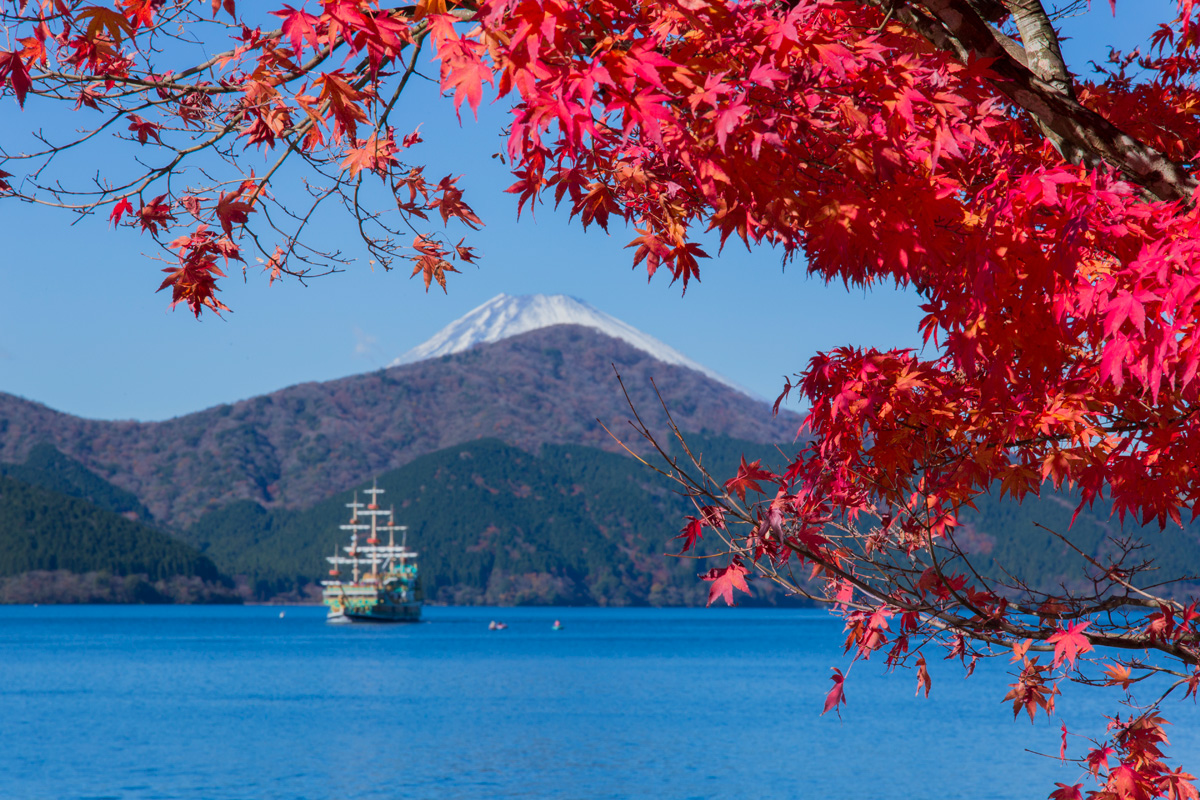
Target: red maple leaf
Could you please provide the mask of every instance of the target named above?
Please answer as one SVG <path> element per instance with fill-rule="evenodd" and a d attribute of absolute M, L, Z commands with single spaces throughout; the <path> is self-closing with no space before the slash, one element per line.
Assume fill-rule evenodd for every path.
<path fill-rule="evenodd" d="M 1107 770 L 1109 759 L 1115 752 L 1113 748 L 1105 746 L 1105 747 L 1094 749 L 1090 751 L 1086 758 L 1086 762 L 1093 777 L 1097 777 L 1102 769 Z"/>
<path fill-rule="evenodd" d="M 740 501 L 745 502 L 745 494 L 748 489 L 760 494 L 764 491 L 757 481 L 762 480 L 772 480 L 776 477 L 771 473 L 760 468 L 761 460 L 757 460 L 751 464 L 747 464 L 744 456 L 742 456 L 738 474 L 724 484 L 725 491 L 736 493 Z"/>
<path fill-rule="evenodd" d="M 157 234 L 160 226 L 164 229 L 175 219 L 170 210 L 170 206 L 163 202 L 167 195 L 159 195 L 148 203 L 144 204 L 138 212 L 138 219 L 143 231 L 148 231 L 153 235 Z"/>
<path fill-rule="evenodd" d="M 135 31 L 138 27 L 149 26 L 152 22 L 154 14 L 158 7 L 162 5 L 162 0 L 119 0 L 118 5 L 124 8 L 125 15 L 131 21 L 131 26 Z"/>
<path fill-rule="evenodd" d="M 687 522 L 683 528 L 681 533 L 675 537 L 677 539 L 681 538 L 685 539 L 680 555 L 685 553 L 695 545 L 696 540 L 702 538 L 702 524 L 701 520 L 693 516 L 686 517 Z"/>
<path fill-rule="evenodd" d="M 320 18 L 285 4 L 280 11 L 270 13 L 282 19 L 281 33 L 290 40 L 294 53 L 300 54 L 304 41 L 308 42 L 314 50 L 320 50 L 320 40 L 314 23 L 320 23 Z"/>
<path fill-rule="evenodd" d="M 318 100 L 325 105 L 326 113 L 334 118 L 334 140 L 340 142 L 345 134 L 353 139 L 357 131 L 357 124 L 367 122 L 368 116 L 360 103 L 368 98 L 367 94 L 356 89 L 348 83 L 344 74 L 340 70 L 323 74 L 314 81 L 314 85 L 321 85 L 321 91 Z"/>
<path fill-rule="evenodd" d="M 1013 654 L 1010 659 L 1010 663 L 1014 663 L 1018 661 L 1022 661 L 1026 656 L 1027 652 L 1033 641 L 1032 639 L 1028 638 L 1020 642 L 1013 641 Z"/>
<path fill-rule="evenodd" d="M 835 710 L 840 719 L 840 712 L 839 705 L 847 702 L 844 692 L 844 677 L 840 670 L 836 668 L 831 668 L 834 673 L 830 678 L 833 682 L 833 686 L 828 693 L 824 703 L 822 716 L 830 710 Z"/>
<path fill-rule="evenodd" d="M 149 138 L 153 137 L 156 142 L 162 143 L 158 133 L 161 127 L 159 124 L 148 121 L 135 114 L 131 114 L 127 117 L 130 123 L 128 129 L 136 134 L 140 144 L 146 144 Z"/>
<path fill-rule="evenodd" d="M 13 91 L 18 101 L 19 105 L 22 109 L 28 92 L 32 85 L 32 80 L 26 66 L 19 53 L 0 51 L 0 88 L 6 81 Z"/>
<path fill-rule="evenodd" d="M 724 509 L 719 506 L 711 505 L 703 505 L 700 510 L 703 524 L 715 529 L 725 529 L 725 518 Z"/>
<path fill-rule="evenodd" d="M 917 696 L 923 690 L 927 699 L 931 690 L 932 681 L 927 669 L 926 661 L 922 655 L 917 661 L 918 677 Z"/>
<path fill-rule="evenodd" d="M 84 37 L 89 41 L 94 43 L 107 38 L 117 45 L 134 33 L 133 25 L 121 14 L 115 10 L 98 6 L 88 6 L 76 13 L 75 19 L 78 24 L 87 18 L 89 20 Z"/>
<path fill-rule="evenodd" d="M 1153 785 L 1141 771 L 1131 764 L 1122 763 L 1111 772 L 1109 776 L 1108 787 L 1112 789 L 1115 797 L 1121 800 L 1151 800 L 1157 793 L 1153 791 Z"/>
<path fill-rule="evenodd" d="M 705 605 L 709 606 L 719 597 L 723 598 L 728 606 L 733 606 L 733 590 L 737 589 L 748 594 L 752 594 L 745 580 L 746 569 L 736 558 L 727 568 L 713 568 L 699 577 L 711 583 L 708 600 Z"/>
<path fill-rule="evenodd" d="M 1068 785 L 1056 782 L 1057 789 L 1049 794 L 1049 800 L 1083 800 L 1081 791 L 1083 784 Z"/>
<path fill-rule="evenodd" d="M 1186 700 L 1188 696 L 1196 697 L 1197 693 L 1200 688 L 1200 669 L 1194 671 L 1187 680 L 1186 684 L 1187 688 L 1184 696 Z"/>
<path fill-rule="evenodd" d="M 407 148 L 411 147 L 418 143 L 424 141 L 420 135 L 419 130 L 421 126 L 420 125 L 402 139 L 402 147 Z"/>
<path fill-rule="evenodd" d="M 439 183 L 435 191 L 440 192 L 440 196 L 431 201 L 428 206 L 431 209 L 438 209 L 445 224 L 452 217 L 456 217 L 469 227 L 476 230 L 483 223 L 471 208 L 462 200 L 463 192 L 455 186 L 457 179 L 446 176 Z"/>
<path fill-rule="evenodd" d="M 1176 626 L 1174 616 L 1174 609 L 1165 605 L 1161 605 L 1160 610 L 1149 617 L 1144 632 L 1151 640 L 1169 640 Z"/>
<path fill-rule="evenodd" d="M 119 224 L 122 216 L 127 213 L 133 214 L 134 210 L 132 205 L 127 197 L 123 197 L 115 204 L 110 216 L 110 221 L 114 226 Z"/>
<path fill-rule="evenodd" d="M 172 289 L 171 308 L 176 307 L 180 303 L 186 303 L 198 319 L 203 308 L 207 307 L 219 315 L 222 310 L 228 311 L 228 307 L 216 298 L 216 277 L 224 277 L 223 273 L 212 258 L 200 253 L 193 253 L 184 258 L 179 267 L 170 267 L 162 270 L 168 274 L 158 289 L 159 292 L 168 287 Z"/>
<path fill-rule="evenodd" d="M 1013 700 L 1014 719 L 1024 708 L 1033 723 L 1036 711 L 1040 707 L 1046 714 L 1053 714 L 1054 698 L 1058 693 L 1057 687 L 1046 685 L 1043 675 L 1052 667 L 1039 665 L 1036 659 L 1030 660 L 1026 659 L 1017 683 L 1010 685 L 1010 689 L 1003 701 Z"/>
<path fill-rule="evenodd" d="M 482 99 L 484 82 L 493 83 L 493 72 L 480 56 L 482 50 L 479 43 L 460 38 L 454 28 L 455 18 L 449 15 L 435 14 L 428 17 L 429 29 L 434 40 L 441 63 L 441 91 L 453 94 L 455 109 L 459 111 L 464 99 L 476 115 Z"/>
<path fill-rule="evenodd" d="M 455 246 L 455 251 L 459 259 L 467 263 L 474 263 L 474 259 L 478 257 L 474 247 L 464 246 L 465 237 Z"/>
<path fill-rule="evenodd" d="M 234 225 L 242 225 L 248 221 L 248 215 L 254 211 L 253 201 L 244 199 L 245 186 L 233 192 L 220 195 L 214 210 L 226 236 L 231 236 Z"/>
<path fill-rule="evenodd" d="M 171 308 L 176 307 L 180 303 L 186 303 L 198 319 L 204 307 L 218 314 L 229 308 L 214 295 L 218 290 L 216 279 L 225 275 L 217 263 L 217 258 L 241 260 L 237 246 L 224 237 L 219 238 L 209 231 L 207 225 L 201 225 L 194 232 L 179 237 L 170 243 L 168 247 L 178 250 L 179 266 L 163 269 L 167 274 L 158 291 L 170 287 L 172 291 Z"/>
<path fill-rule="evenodd" d="M 45 44 L 47 38 L 53 36 L 45 22 L 41 22 L 34 30 L 34 36 L 18 39 L 18 42 L 24 46 L 21 55 L 26 64 L 40 63 L 43 67 L 48 64 L 48 55 Z"/>
<path fill-rule="evenodd" d="M 1195 779 L 1193 775 L 1184 772 L 1181 766 L 1174 771 L 1167 771 L 1160 780 L 1167 787 L 1169 800 L 1200 800 L 1200 795 L 1194 783 Z"/>
<path fill-rule="evenodd" d="M 414 269 L 409 278 L 423 273 L 426 292 L 435 280 L 445 293 L 447 290 L 445 273 L 459 271 L 445 259 L 448 254 L 437 242 L 426 236 L 420 235 L 414 239 L 413 248 L 417 251 L 417 255 L 408 257 L 414 261 Z"/>
<path fill-rule="evenodd" d="M 1055 654 L 1053 665 L 1057 667 L 1065 660 L 1072 668 L 1077 656 L 1093 650 L 1092 645 L 1082 631 L 1090 625 L 1090 620 L 1071 625 L 1067 631 L 1059 628 L 1057 633 L 1049 637 L 1046 643 L 1055 645 Z"/>
<path fill-rule="evenodd" d="M 86 87 L 84 87 L 79 90 L 75 107 L 77 109 L 85 106 L 99 111 L 99 105 L 97 101 L 101 98 L 100 94 Z"/>

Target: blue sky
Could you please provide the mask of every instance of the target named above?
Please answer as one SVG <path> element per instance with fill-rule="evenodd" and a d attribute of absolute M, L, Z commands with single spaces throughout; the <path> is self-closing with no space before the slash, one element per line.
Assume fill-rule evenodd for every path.
<path fill-rule="evenodd" d="M 429 292 L 402 267 L 388 274 L 371 268 L 355 247 L 350 221 L 321 230 L 324 239 L 362 257 L 344 273 L 313 280 L 306 287 L 292 280 L 270 286 L 255 268 L 224 281 L 222 298 L 234 311 L 222 319 L 209 315 L 197 323 L 185 309 L 169 312 L 165 295 L 155 294 L 162 264 L 143 257 L 152 244 L 134 231 L 109 229 L 102 217 L 77 222 L 63 212 L 0 201 L 0 233 L 6 243 L 0 265 L 0 390 L 89 418 L 160 420 L 308 381 L 321 381 L 377 369 L 495 294 L 562 293 L 576 296 L 652 335 L 763 396 L 774 399 L 785 375 L 799 370 L 815 352 L 842 345 L 917 346 L 918 299 L 891 289 L 852 292 L 808 278 L 800 262 L 783 269 L 778 252 L 730 245 L 722 255 L 702 264 L 701 282 L 690 286 L 685 297 L 661 275 L 647 283 L 644 269 L 631 270 L 630 232 L 613 225 L 611 237 L 597 228 L 584 233 L 563 214 L 544 207 L 517 222 L 515 198 L 502 192 L 512 179 L 492 153 L 501 149 L 499 107 L 483 109 L 478 124 L 465 115 L 460 128 L 450 103 L 425 92 L 408 116 L 413 128 L 419 122 L 425 141 L 411 155 L 428 163 L 427 175 L 462 174 L 466 198 L 488 225 L 469 237 L 483 255 L 479 266 L 450 277 L 449 293 Z M 1075 71 L 1087 74 L 1086 60 L 1103 58 L 1108 44 L 1130 47 L 1143 42 L 1173 4 L 1164 0 L 1120 0 L 1115 20 L 1102 0 L 1088 14 L 1066 22 L 1068 60 Z M 22 114 L 10 96 L 0 109 L 3 130 L 28 129 L 49 123 L 33 97 Z"/>

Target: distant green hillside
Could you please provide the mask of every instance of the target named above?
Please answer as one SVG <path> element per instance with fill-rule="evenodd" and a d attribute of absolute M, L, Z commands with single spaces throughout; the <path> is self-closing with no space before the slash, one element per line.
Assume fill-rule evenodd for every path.
<path fill-rule="evenodd" d="M 491 438 L 432 453 L 378 478 L 384 507 L 395 504 L 397 521 L 409 527 L 408 544 L 418 550 L 427 597 L 446 603 L 665 604 L 703 604 L 708 586 L 696 577 L 710 565 L 703 561 L 663 557 L 679 547 L 671 540 L 692 508 L 668 483 L 631 458 L 581 446 L 545 445 L 536 456 Z M 304 589 L 325 577 L 325 557 L 347 542 L 339 526 L 347 521 L 352 492 L 343 492 L 304 510 L 269 510 L 251 501 L 238 502 L 207 514 L 182 535 L 228 574 L 249 576 L 260 599 Z M 1080 559 L 1034 522 L 1066 532 L 1076 502 L 1066 495 L 1049 495 L 1019 504 L 984 496 L 977 512 L 965 513 L 956 539 L 974 555 L 975 567 L 986 573 L 1015 575 L 1034 588 L 1053 590 L 1066 578 L 1080 575 Z M 1127 527 L 1122 534 L 1146 541 L 1143 557 L 1159 561 L 1161 578 L 1200 575 L 1200 538 L 1194 530 Z M 771 446 L 696 434 L 688 440 L 715 478 L 733 476 L 742 455 L 777 467 L 783 457 Z M 1113 551 L 1108 535 L 1121 530 L 1102 503 L 1081 513 L 1068 535 L 1084 550 L 1103 559 Z M 756 584 L 755 595 L 742 603 L 786 601 L 764 584 Z"/>
<path fill-rule="evenodd" d="M 451 603 L 694 604 L 706 599 L 706 586 L 695 577 L 707 566 L 692 559 L 663 558 L 663 553 L 677 548 L 669 539 L 679 530 L 687 502 L 671 492 L 665 482 L 631 458 L 585 447 L 546 445 L 537 457 L 496 440 L 484 439 L 428 455 L 378 478 L 384 508 L 395 503 L 397 521 L 408 526 L 408 544 L 420 552 L 424 587 L 429 598 Z M 267 510 L 252 502 L 234 503 L 203 517 L 183 535 L 228 573 L 251 575 L 262 597 L 323 578 L 326 557 L 347 541 L 338 525 L 346 522 L 352 492 L 343 492 L 304 511 Z M 693 443 L 720 474 L 734 467 L 742 452 L 772 455 L 767 446 L 729 439 L 696 436 Z"/>
<path fill-rule="evenodd" d="M 135 520 L 150 518 L 144 506 L 131 494 L 109 483 L 47 444 L 35 447 L 23 465 L 0 464 L 0 603 L 236 603 L 242 601 L 230 580 L 221 575 L 211 560 L 167 533 Z"/>
<path fill-rule="evenodd" d="M 1128 563 L 1154 562 L 1155 570 L 1140 577 L 1142 586 L 1181 579 L 1185 584 L 1175 587 L 1174 592 L 1196 591 L 1200 583 L 1200 525 L 1190 524 L 1181 527 L 1171 524 L 1161 531 L 1156 524 L 1143 527 L 1130 518 L 1123 524 L 1112 513 L 1111 503 L 1101 501 L 1083 509 L 1071 524 L 1080 495 L 1067 491 L 1056 492 L 1047 487 L 1041 497 L 1029 497 L 1020 503 L 991 493 L 976 499 L 976 509 L 962 512 L 956 542 L 973 554 L 972 565 L 987 576 L 1016 577 L 1032 588 L 1044 591 L 1058 591 L 1065 579 L 1072 590 L 1086 590 L 1092 583 L 1082 576 L 1085 562 L 1061 540 L 1037 525 L 1065 534 L 1073 544 L 1103 563 L 1118 553 L 1112 539 L 1137 541 L 1138 550 Z M 705 441 L 705 462 L 714 476 L 722 478 L 736 474 L 741 442 L 721 438 Z M 747 451 L 747 459 L 762 458 L 764 462 L 778 468 L 783 458 L 780 454 L 757 445 L 757 450 Z"/>
<path fill-rule="evenodd" d="M 1190 578 L 1193 589 L 1200 574 L 1200 528 L 1190 524 L 1181 529 L 1171 523 L 1161 532 L 1156 524 L 1142 527 L 1130 519 L 1123 526 L 1111 513 L 1111 504 L 1103 502 L 1082 510 L 1072 526 L 1071 519 L 1079 502 L 1077 494 L 1067 492 L 1055 493 L 1047 491 L 1042 498 L 1027 498 L 1022 504 L 990 495 L 979 498 L 976 503 L 978 510 L 962 514 L 962 525 L 956 537 L 961 544 L 977 555 L 972 562 L 985 573 L 998 574 L 999 567 L 1036 589 L 1054 591 L 1066 580 L 1071 589 L 1087 589 L 1091 584 L 1081 577 L 1085 561 L 1054 535 L 1038 527 L 1036 523 L 1067 536 L 1077 547 L 1104 563 L 1119 552 L 1111 539 L 1132 539 L 1140 542 L 1140 548 L 1128 564 L 1154 561 L 1156 570 L 1139 577 L 1140 585 Z"/>
<path fill-rule="evenodd" d="M 0 463 L 0 475 L 6 475 L 22 482 L 83 500 L 109 511 L 134 516 L 142 520 L 148 520 L 151 515 L 135 495 L 110 483 L 92 472 L 78 462 L 64 455 L 51 445 L 43 443 L 33 447 L 23 464 L 12 464 Z"/>
<path fill-rule="evenodd" d="M 116 575 L 145 575 L 151 582 L 177 576 L 197 577 L 209 581 L 220 581 L 220 575 L 213 562 L 188 545 L 150 527 L 84 501 L 24 483 L 8 476 L 0 476 L 0 577 L 33 571 L 107 572 Z"/>

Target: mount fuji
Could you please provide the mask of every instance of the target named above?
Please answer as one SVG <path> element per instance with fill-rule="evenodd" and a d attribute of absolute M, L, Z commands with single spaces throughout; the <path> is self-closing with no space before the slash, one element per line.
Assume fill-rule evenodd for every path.
<path fill-rule="evenodd" d="M 502 293 L 446 326 L 427 341 L 411 349 L 391 362 L 388 366 L 394 367 L 465 351 L 477 345 L 496 342 L 517 335 L 558 325 L 577 325 L 594 329 L 628 344 L 662 362 L 691 369 L 754 399 L 761 399 L 753 392 L 691 359 L 668 345 L 622 321 L 595 308 L 583 301 L 567 295 L 510 295 Z"/>
<path fill-rule="evenodd" d="M 787 409 L 773 415 L 770 405 L 654 338 L 575 299 L 558 296 L 513 297 L 501 295 L 452 324 L 428 342 L 404 355 L 397 366 L 324 382 L 304 383 L 161 422 L 141 423 L 81 419 L 0 391 L 0 464 L 27 462 L 33 449 L 43 442 L 139 499 L 156 521 L 181 529 L 211 510 L 246 500 L 264 507 L 303 508 L 317 499 L 448 448 L 486 439 L 535 455 L 547 445 L 622 452 L 611 431 L 627 431 L 631 403 L 651 430 L 666 437 L 672 424 L 689 434 L 768 445 L 793 441 L 802 420 Z"/>

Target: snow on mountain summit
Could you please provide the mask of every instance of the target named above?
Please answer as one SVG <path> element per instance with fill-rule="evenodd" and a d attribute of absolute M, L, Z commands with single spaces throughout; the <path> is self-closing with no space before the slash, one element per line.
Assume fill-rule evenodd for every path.
<path fill-rule="evenodd" d="M 449 324 L 427 341 L 411 349 L 390 363 L 390 367 L 416 362 L 464 351 L 477 344 L 489 343 L 531 331 L 556 325 L 578 325 L 592 328 L 641 350 L 660 361 L 698 371 L 708 377 L 747 395 L 754 396 L 751 392 L 656 339 L 576 298 L 565 295 L 529 295 L 515 296 L 502 293 Z"/>

